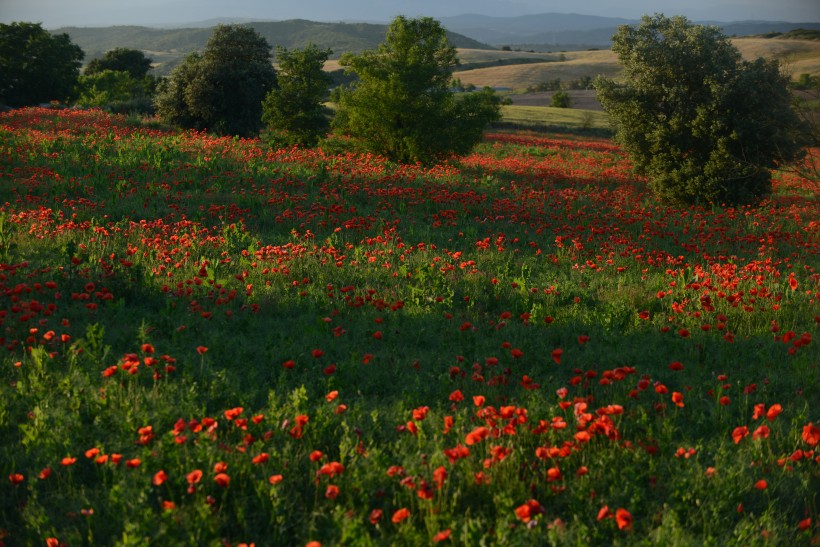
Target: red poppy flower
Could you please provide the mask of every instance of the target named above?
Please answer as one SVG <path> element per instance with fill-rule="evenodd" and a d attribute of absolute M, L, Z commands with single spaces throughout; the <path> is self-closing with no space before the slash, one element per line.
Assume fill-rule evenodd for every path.
<path fill-rule="evenodd" d="M 685 406 L 682 393 L 678 392 L 673 392 L 672 396 L 672 400 L 674 404 L 675 404 L 679 407 L 683 407 Z"/>
<path fill-rule="evenodd" d="M 524 504 L 515 509 L 515 514 L 522 522 L 527 523 L 534 517 L 544 512 L 542 505 L 536 499 L 530 499 Z"/>
<path fill-rule="evenodd" d="M 627 530 L 631 528 L 632 524 L 632 516 L 626 509 L 620 508 L 616 510 L 615 518 L 617 525 L 620 530 Z"/>
<path fill-rule="evenodd" d="M 230 482 L 230 476 L 225 473 L 218 473 L 214 478 L 217 485 L 223 488 L 229 487 Z"/>
<path fill-rule="evenodd" d="M 411 514 L 407 508 L 400 508 L 393 514 L 391 519 L 394 524 L 397 524 L 408 518 Z"/>
<path fill-rule="evenodd" d="M 23 482 L 25 478 L 23 474 L 17 473 L 13 473 L 9 475 L 9 480 L 12 484 L 16 485 L 21 483 Z"/>
<path fill-rule="evenodd" d="M 773 421 L 782 411 L 782 406 L 779 404 L 775 404 L 770 407 L 766 413 L 766 417 L 768 421 Z"/>
<path fill-rule="evenodd" d="M 747 426 L 739 426 L 734 429 L 731 435 L 736 445 L 744 438 L 749 435 L 749 431 Z"/>
<path fill-rule="evenodd" d="M 760 425 L 752 434 L 752 439 L 756 440 L 768 438 L 770 434 L 770 430 L 768 426 L 764 425 Z"/>
<path fill-rule="evenodd" d="M 445 530 L 440 531 L 436 534 L 435 534 L 432 540 L 435 543 L 437 543 L 445 540 L 449 538 L 451 534 L 451 529 L 447 529 Z"/>
<path fill-rule="evenodd" d="M 192 485 L 198 483 L 201 479 L 203 475 L 203 471 L 196 469 L 186 475 L 187 482 Z"/>
<path fill-rule="evenodd" d="M 811 446 L 814 446 L 820 443 L 820 427 L 815 426 L 811 421 L 805 426 L 803 427 L 802 434 L 802 438 L 805 442 Z"/>
<path fill-rule="evenodd" d="M 165 471 L 161 470 L 156 473 L 155 473 L 153 477 L 152 482 L 155 486 L 159 486 L 163 484 L 167 479 L 167 475 Z"/>
<path fill-rule="evenodd" d="M 439 466 L 435 471 L 434 469 L 433 477 L 436 484 L 437 489 L 441 489 L 447 477 L 447 471 L 443 466 Z"/>
<path fill-rule="evenodd" d="M 198 354 L 203 355 L 208 351 L 208 348 L 204 346 L 197 346 L 196 350 Z"/>
<path fill-rule="evenodd" d="M 380 509 L 374 509 L 370 512 L 369 516 L 369 520 L 371 524 L 375 525 L 380 521 L 383 516 L 383 511 Z"/>
<path fill-rule="evenodd" d="M 563 349 L 559 348 L 555 348 L 551 353 L 551 355 L 553 359 L 556 364 L 560 365 L 561 359 L 563 353 Z"/>
<path fill-rule="evenodd" d="M 279 474 L 274 474 L 276 475 L 271 475 L 268 480 L 268 481 L 271 485 L 275 485 L 279 483 L 283 480 L 283 475 Z"/>
<path fill-rule="evenodd" d="M 481 426 L 474 429 L 466 436 L 466 444 L 471 445 L 475 444 L 481 441 L 486 438 L 489 434 L 489 429 L 485 427 Z"/>
<path fill-rule="evenodd" d="M 327 499 L 334 500 L 339 496 L 340 490 L 338 486 L 334 485 L 328 485 L 325 492 L 325 498 Z"/>

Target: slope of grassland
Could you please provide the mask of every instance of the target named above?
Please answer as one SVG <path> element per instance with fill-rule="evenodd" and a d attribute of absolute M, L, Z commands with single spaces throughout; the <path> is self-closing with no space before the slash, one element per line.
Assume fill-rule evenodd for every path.
<path fill-rule="evenodd" d="M 732 43 L 738 48 L 745 59 L 750 60 L 760 57 L 777 59 L 783 63 L 785 69 L 793 78 L 797 78 L 800 74 L 807 73 L 816 76 L 820 75 L 820 41 L 783 39 L 747 38 L 735 38 Z"/>
<path fill-rule="evenodd" d="M 621 69 L 616 56 L 611 50 L 570 51 L 560 54 L 490 51 L 459 49 L 459 55 L 465 65 L 488 62 L 494 59 L 535 59 L 548 55 L 555 60 L 522 64 L 510 64 L 459 71 L 455 74 L 463 83 L 500 88 L 520 89 L 557 78 L 565 81 L 574 80 L 586 76 L 594 77 L 598 75 L 618 77 Z M 737 38 L 732 40 L 745 59 L 750 60 L 758 57 L 773 58 L 782 62 L 785 69 L 795 78 L 804 73 L 820 76 L 820 41 L 781 39 L 749 38 Z"/>
<path fill-rule="evenodd" d="M 569 108 L 557 108 L 542 106 L 507 105 L 502 107 L 502 121 L 506 124 L 510 124 L 518 126 L 558 126 L 576 129 L 606 129 L 610 128 L 608 115 L 604 112 Z"/>
<path fill-rule="evenodd" d="M 615 77 L 620 71 L 620 67 L 614 54 L 609 50 L 597 50 L 593 51 L 576 51 L 555 55 L 556 61 L 538 63 L 496 66 L 456 72 L 455 76 L 459 78 L 466 84 L 473 84 L 479 87 L 487 86 L 501 88 L 519 89 L 557 78 L 568 81 L 578 79 L 585 76 L 593 76 L 601 75 Z M 470 59 L 474 63 L 485 57 L 484 53 L 473 50 L 458 50 L 463 59 Z M 529 56 L 543 55 L 530 53 Z"/>

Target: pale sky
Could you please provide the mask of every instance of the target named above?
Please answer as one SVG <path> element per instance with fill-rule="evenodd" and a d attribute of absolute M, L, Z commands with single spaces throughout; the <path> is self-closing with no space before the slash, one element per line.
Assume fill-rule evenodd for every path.
<path fill-rule="evenodd" d="M 695 21 L 722 21 L 759 20 L 801 22 L 820 22 L 820 0 L 588 0 L 577 2 L 560 0 L 275 0 L 0 0 L 0 22 L 24 21 L 41 23 L 49 29 L 65 26 L 92 26 L 191 23 L 219 17 L 237 17 L 261 20 L 282 20 L 298 18 L 319 21 L 363 21 L 386 22 L 397 15 L 442 17 L 472 13 L 496 16 L 513 16 L 552 12 L 630 18 L 638 18 L 644 14 L 684 15 Z"/>

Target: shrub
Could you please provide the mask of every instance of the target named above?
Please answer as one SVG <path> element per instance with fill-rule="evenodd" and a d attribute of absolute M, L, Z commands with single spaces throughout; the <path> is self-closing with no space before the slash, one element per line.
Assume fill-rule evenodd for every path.
<path fill-rule="evenodd" d="M 801 148 L 797 132 L 800 123 L 791 108 L 788 81 L 774 61 L 743 61 L 738 51 L 717 27 L 693 25 L 684 17 L 665 18 L 662 14 L 643 18 L 639 27 L 621 26 L 613 38 L 613 50 L 625 68 L 624 84 L 600 77 L 596 82 L 597 96 L 617 127 L 616 139 L 630 155 L 637 173 L 648 176 L 656 195 L 666 201 L 683 204 L 700 203 L 754 203 L 771 192 L 771 170 L 780 161 L 789 161 L 799 156 Z"/>
<path fill-rule="evenodd" d="M 569 108 L 571 104 L 571 99 L 568 93 L 564 91 L 558 91 L 552 95 L 551 102 L 551 106 L 557 108 Z"/>

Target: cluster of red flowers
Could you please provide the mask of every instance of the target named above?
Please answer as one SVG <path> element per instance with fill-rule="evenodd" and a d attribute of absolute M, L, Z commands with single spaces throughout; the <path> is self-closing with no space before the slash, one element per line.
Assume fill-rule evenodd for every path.
<path fill-rule="evenodd" d="M 284 486 L 313 491 L 318 507 L 356 507 L 367 529 L 415 527 L 424 518 L 433 543 L 451 539 L 451 530 L 432 518 L 450 501 L 452 515 L 465 508 L 467 493 L 491 490 L 508 479 L 521 482 L 504 518 L 519 532 L 545 523 L 556 532 L 567 527 L 553 500 L 580 490 L 591 500 L 585 521 L 611 534 L 627 534 L 654 518 L 644 505 L 591 487 L 613 471 L 595 464 L 600 457 L 669 458 L 669 467 L 697 469 L 699 480 L 722 477 L 716 450 L 691 438 L 652 439 L 651 419 L 682 420 L 713 416 L 719 444 L 756 453 L 755 477 L 739 487 L 748 498 L 778 488 L 775 472 L 816 474 L 820 427 L 786 399 L 772 400 L 762 378 L 747 378 L 739 367 L 724 374 L 709 370 L 709 348 L 753 343 L 775 365 L 805 364 L 817 340 L 820 275 L 815 269 L 820 247 L 820 203 L 797 195 L 802 183 L 792 176 L 779 176 L 776 195 L 758 208 L 674 209 L 648 203 L 646 183 L 630 174 L 627 158 L 608 140 L 495 134 L 472 155 L 437 167 L 397 166 L 380 157 L 299 149 L 267 150 L 257 141 L 137 128 L 104 113 L 27 109 L 0 116 L 0 128 L 19 140 L 20 158 L 74 139 L 95 143 L 97 155 L 129 145 L 145 152 L 130 175 L 118 167 L 99 181 L 72 173 L 59 154 L 47 166 L 22 164 L 9 173 L 16 187 L 0 210 L 20 238 L 59 250 L 64 256 L 0 264 L 0 342 L 21 376 L 43 354 L 55 364 L 70 363 L 89 348 L 95 322 L 114 319 L 146 291 L 182 326 L 135 346 L 122 348 L 93 371 L 103 399 L 142 387 L 155 392 L 208 366 L 218 348 L 198 335 L 210 328 L 238 331 L 286 300 L 320 312 L 306 329 L 323 337 L 275 350 L 273 373 L 283 386 L 323 386 L 322 396 L 298 401 L 274 419 L 270 407 L 255 413 L 246 405 L 221 408 L 210 415 L 162 417 L 129 430 L 129 443 L 78 447 L 42 469 L 8 469 L 8 483 L 18 491 L 28 488 L 27 473 L 50 487 L 54 474 L 123 472 L 153 492 L 169 514 L 196 500 L 214 508 L 239 488 L 270 501 Z M 442 348 L 440 363 L 408 357 L 412 370 L 449 393 L 436 400 L 414 401 L 378 436 L 359 430 L 362 402 L 346 384 L 348 368 L 376 370 L 405 348 L 402 319 L 436 314 L 454 348 Z M 656 338 L 678 351 L 659 357 L 634 349 L 642 362 L 610 357 L 621 329 Z M 166 150 L 154 143 L 172 142 L 176 161 L 148 161 Z M 188 352 L 159 353 L 169 339 L 183 340 Z M 376 468 L 367 485 L 378 493 L 368 498 L 357 481 Z M 797 522 L 798 530 L 814 530 L 818 519 Z M 608 308 L 605 328 L 596 323 Z M 689 385 L 708 376 L 710 385 Z"/>

